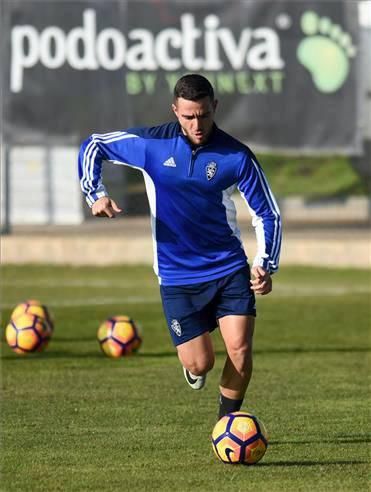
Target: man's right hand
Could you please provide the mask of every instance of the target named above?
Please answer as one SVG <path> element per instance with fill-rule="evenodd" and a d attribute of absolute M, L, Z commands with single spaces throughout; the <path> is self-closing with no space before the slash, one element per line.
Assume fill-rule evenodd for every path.
<path fill-rule="evenodd" d="M 92 206 L 91 210 L 93 215 L 98 217 L 102 217 L 115 218 L 116 214 L 122 212 L 122 211 L 118 206 L 115 201 L 107 196 L 103 197 L 98 199 Z"/>
<path fill-rule="evenodd" d="M 272 279 L 270 273 L 261 266 L 256 266 L 251 269 L 252 280 L 250 281 L 252 290 L 257 294 L 265 295 L 270 293 L 272 290 Z"/>

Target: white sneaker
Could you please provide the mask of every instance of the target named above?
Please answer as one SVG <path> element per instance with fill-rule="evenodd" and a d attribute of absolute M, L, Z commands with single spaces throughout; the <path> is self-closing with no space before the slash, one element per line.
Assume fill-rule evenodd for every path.
<path fill-rule="evenodd" d="M 190 371 L 183 367 L 183 370 L 184 376 L 187 382 L 191 388 L 195 390 L 199 390 L 203 388 L 205 384 L 206 380 L 206 375 L 202 376 L 193 375 Z"/>

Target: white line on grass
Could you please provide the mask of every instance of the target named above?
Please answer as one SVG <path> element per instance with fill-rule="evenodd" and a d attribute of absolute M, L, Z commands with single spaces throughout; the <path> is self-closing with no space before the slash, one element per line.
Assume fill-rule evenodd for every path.
<path fill-rule="evenodd" d="M 113 288 L 111 287 L 126 289 L 131 289 L 134 287 L 144 288 L 143 282 L 138 282 L 131 280 L 124 282 L 119 282 L 111 280 L 100 279 L 84 280 L 77 279 L 61 280 L 56 281 L 52 279 L 42 279 L 34 280 L 26 279 L 22 280 L 18 279 L 11 279 L 9 280 L 3 280 L 3 282 L 6 286 L 13 287 L 44 287 L 51 288 L 72 287 Z"/>
<path fill-rule="evenodd" d="M 69 280 L 57 281 L 50 279 L 32 280 L 26 279 L 24 280 L 17 280 L 3 281 L 3 287 L 30 287 L 37 288 L 44 287 L 51 288 L 74 287 L 95 288 L 118 288 L 131 291 L 135 288 L 146 289 L 150 289 L 157 288 L 157 284 L 146 285 L 142 282 L 137 282 L 130 280 L 124 282 L 120 282 L 101 279 L 83 280 Z M 342 295 L 354 293 L 364 294 L 371 293 L 371 285 L 358 286 L 342 285 L 332 285 L 326 286 L 283 284 L 273 284 L 273 292 L 279 295 L 286 296 L 327 295 Z M 142 296 L 144 300 L 147 298 Z"/>
<path fill-rule="evenodd" d="M 79 300 L 79 299 L 51 300 L 50 301 L 44 300 L 42 301 L 50 307 L 79 307 L 95 305 L 109 305 L 122 304 L 120 305 L 129 304 L 153 304 L 161 302 L 159 298 L 155 298 L 140 296 L 136 297 L 132 296 L 132 297 L 93 298 Z M 10 309 L 15 307 L 16 303 L 8 303 L 2 304 L 2 309 Z"/>
<path fill-rule="evenodd" d="M 371 294 L 371 286 L 349 286 L 351 285 L 343 286 L 327 286 L 301 285 L 301 286 L 285 284 L 277 285 L 275 286 L 273 283 L 273 292 L 283 297 L 290 296 L 296 296 L 300 297 L 311 296 L 321 296 L 325 295 L 332 296 L 337 296 L 351 294 Z"/>
<path fill-rule="evenodd" d="M 278 285 L 273 289 L 272 297 L 289 297 L 293 298 L 297 297 L 316 296 L 340 296 L 350 294 L 371 294 L 371 289 L 367 287 L 337 286 L 323 286 L 319 287 L 313 286 L 302 286 Z M 103 297 L 83 299 L 67 299 L 61 300 L 57 299 L 48 301 L 47 299 L 43 299 L 44 303 L 53 307 L 79 307 L 96 305 L 135 304 L 153 304 L 160 303 L 160 297 L 148 296 L 122 296 L 118 297 Z M 6 303 L 2 305 L 2 309 L 10 309 L 14 307 L 17 301 L 13 303 Z"/>

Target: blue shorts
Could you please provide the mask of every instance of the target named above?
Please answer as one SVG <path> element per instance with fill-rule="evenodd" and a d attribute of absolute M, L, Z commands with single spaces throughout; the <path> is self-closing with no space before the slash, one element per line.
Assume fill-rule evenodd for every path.
<path fill-rule="evenodd" d="M 224 277 L 214 280 L 197 284 L 177 286 L 160 286 L 163 307 L 171 337 L 175 346 L 182 344 L 206 332 L 212 331 L 217 327 L 218 319 L 227 315 L 247 315 L 256 316 L 255 296 L 250 286 L 250 268 L 246 266 Z"/>

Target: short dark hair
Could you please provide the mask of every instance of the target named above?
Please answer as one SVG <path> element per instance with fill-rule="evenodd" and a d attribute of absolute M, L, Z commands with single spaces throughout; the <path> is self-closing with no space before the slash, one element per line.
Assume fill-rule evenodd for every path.
<path fill-rule="evenodd" d="M 209 81 L 205 77 L 198 74 L 188 74 L 181 77 L 177 82 L 174 88 L 174 101 L 178 98 L 183 98 L 188 100 L 195 101 L 202 99 L 208 96 L 213 102 L 214 98 L 214 91 L 212 86 Z"/>

